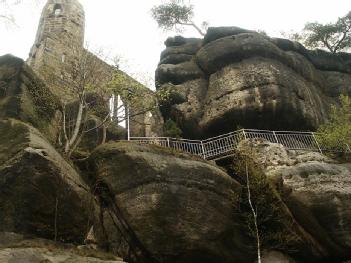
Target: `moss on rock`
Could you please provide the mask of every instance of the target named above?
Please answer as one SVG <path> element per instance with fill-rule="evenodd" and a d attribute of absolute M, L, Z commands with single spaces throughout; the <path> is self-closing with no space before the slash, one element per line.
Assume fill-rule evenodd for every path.
<path fill-rule="evenodd" d="M 50 141 L 55 141 L 59 128 L 58 120 L 59 114 L 59 100 L 25 63 L 23 60 L 10 55 L 6 55 L 1 57 L 0 58 L 0 81 L 1 85 L 0 100 L 0 119 L 14 118 L 29 123 L 44 133 Z"/>

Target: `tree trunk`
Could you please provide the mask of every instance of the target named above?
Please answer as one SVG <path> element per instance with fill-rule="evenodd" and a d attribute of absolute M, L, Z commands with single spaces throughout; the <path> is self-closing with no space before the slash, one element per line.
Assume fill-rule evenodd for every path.
<path fill-rule="evenodd" d="M 112 96 L 114 96 L 113 103 L 113 119 L 117 121 L 115 122 L 118 123 L 118 108 L 119 110 L 118 100 L 119 96 L 115 94 Z"/>
<path fill-rule="evenodd" d="M 65 148 L 65 153 L 69 153 L 71 147 L 75 142 L 76 141 L 79 134 L 79 132 L 81 129 L 82 120 L 83 114 L 83 109 L 84 107 L 82 99 L 79 104 L 78 112 L 76 118 L 76 120 L 73 133 L 70 139 L 66 141 Z"/>
<path fill-rule="evenodd" d="M 102 144 L 106 143 L 107 131 L 106 125 L 104 123 L 102 126 L 102 139 L 101 144 Z"/>
<path fill-rule="evenodd" d="M 248 166 L 246 161 L 246 180 L 248 195 L 248 199 L 249 203 L 253 216 L 254 220 L 255 230 L 257 245 L 257 255 L 258 263 L 261 263 L 261 245 L 259 231 L 257 221 L 257 211 L 255 211 L 251 198 L 250 181 L 249 182 Z"/>

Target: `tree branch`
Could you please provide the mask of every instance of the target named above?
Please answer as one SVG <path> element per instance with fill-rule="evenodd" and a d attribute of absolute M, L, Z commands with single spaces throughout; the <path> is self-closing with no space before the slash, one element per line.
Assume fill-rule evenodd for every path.
<path fill-rule="evenodd" d="M 180 22 L 181 21 L 177 22 L 181 25 L 189 26 L 193 26 L 198 32 L 200 34 L 203 36 L 206 34 L 203 32 L 202 31 L 193 21 L 189 21 L 192 23 L 188 23 Z"/>

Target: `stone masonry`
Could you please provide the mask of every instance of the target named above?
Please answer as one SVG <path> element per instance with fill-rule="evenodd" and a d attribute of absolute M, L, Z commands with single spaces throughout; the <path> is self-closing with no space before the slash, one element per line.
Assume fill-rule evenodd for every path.
<path fill-rule="evenodd" d="M 94 57 L 102 70 L 103 74 L 101 85 L 106 84 L 114 74 L 126 74 L 111 66 L 94 55 L 84 48 L 85 14 L 83 7 L 78 0 L 48 0 L 42 12 L 34 45 L 32 46 L 27 63 L 49 86 L 52 91 L 61 98 L 67 101 L 71 100 L 74 95 L 64 83 L 71 78 L 70 74 L 63 65 L 70 62 L 77 60 L 79 55 L 85 52 Z M 130 119 L 131 136 L 151 136 L 160 135 L 162 120 L 161 114 L 158 111 L 152 113 L 146 112 Z M 145 99 L 153 96 L 153 92 L 145 87 L 145 96 L 141 99 Z M 130 109 L 131 112 L 144 112 L 135 105 L 132 105 L 135 107 Z"/>

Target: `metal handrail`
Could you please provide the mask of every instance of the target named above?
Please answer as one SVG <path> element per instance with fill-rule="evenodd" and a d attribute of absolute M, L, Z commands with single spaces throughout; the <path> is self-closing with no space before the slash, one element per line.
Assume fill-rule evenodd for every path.
<path fill-rule="evenodd" d="M 300 150 L 317 151 L 321 152 L 328 149 L 320 145 L 315 136 L 318 133 L 299 131 L 276 131 L 247 129 L 239 130 L 217 136 L 203 140 L 195 140 L 178 138 L 162 137 L 131 137 L 130 140 L 140 143 L 149 144 L 153 144 L 178 150 L 200 156 L 203 158 L 208 160 L 226 156 L 234 151 L 242 140 L 249 138 L 251 139 L 258 138 L 265 139 L 273 143 L 278 143 L 282 145 L 287 149 L 294 150 Z"/>

